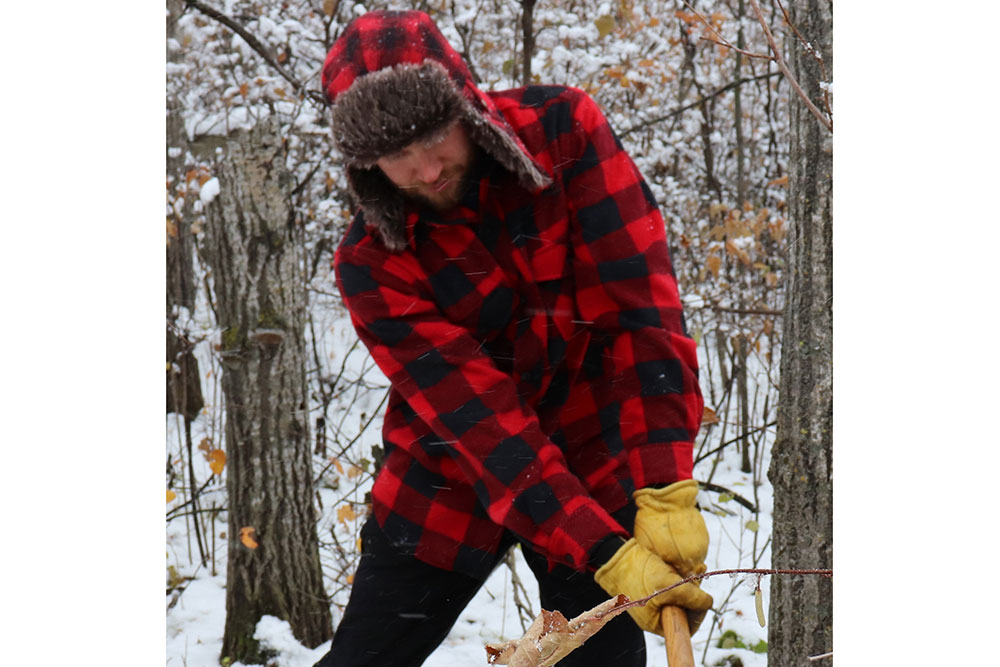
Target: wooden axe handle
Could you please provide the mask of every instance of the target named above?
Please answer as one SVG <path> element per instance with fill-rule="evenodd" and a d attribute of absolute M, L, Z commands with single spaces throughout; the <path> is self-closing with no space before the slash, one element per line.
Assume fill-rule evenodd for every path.
<path fill-rule="evenodd" d="M 669 667 L 694 667 L 695 665 L 687 616 L 685 610 L 676 606 L 664 606 L 661 611 L 661 623 L 664 633 L 668 663 Z"/>

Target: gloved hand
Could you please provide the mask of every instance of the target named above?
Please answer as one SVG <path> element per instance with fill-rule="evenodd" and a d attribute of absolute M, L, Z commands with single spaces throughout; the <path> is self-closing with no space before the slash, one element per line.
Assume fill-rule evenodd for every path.
<path fill-rule="evenodd" d="M 685 577 L 705 572 L 706 567 L 704 563 L 708 547 L 709 537 L 705 522 L 694 503 L 699 484 L 694 480 L 682 480 L 661 489 L 646 488 L 635 491 L 633 495 L 637 508 L 634 529 L 634 536 L 638 543 L 656 554 Z"/>
<path fill-rule="evenodd" d="M 682 579 L 675 570 L 661 560 L 658 556 L 642 546 L 633 537 L 623 545 L 608 562 L 595 572 L 594 577 L 597 583 L 612 596 L 621 593 L 627 595 L 630 600 L 642 599 L 656 591 L 675 584 Z M 713 602 L 712 597 L 692 583 L 687 583 L 651 599 L 643 606 L 632 607 L 627 610 L 639 627 L 648 632 L 663 635 L 659 612 L 665 605 L 674 605 L 684 608 L 687 612 L 690 629 L 692 634 L 696 631 Z"/>

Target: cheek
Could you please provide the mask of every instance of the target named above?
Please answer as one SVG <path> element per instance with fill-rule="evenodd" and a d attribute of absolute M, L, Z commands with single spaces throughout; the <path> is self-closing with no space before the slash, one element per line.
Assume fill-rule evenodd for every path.
<path fill-rule="evenodd" d="M 463 167 L 467 165 L 470 161 L 472 152 L 471 147 L 468 142 L 464 137 L 456 137 L 448 148 L 447 154 L 453 164 L 459 165 Z"/>
<path fill-rule="evenodd" d="M 398 186 L 404 186 L 409 184 L 409 174 L 410 170 L 404 161 L 398 161 L 378 160 L 376 163 L 389 180 Z"/>

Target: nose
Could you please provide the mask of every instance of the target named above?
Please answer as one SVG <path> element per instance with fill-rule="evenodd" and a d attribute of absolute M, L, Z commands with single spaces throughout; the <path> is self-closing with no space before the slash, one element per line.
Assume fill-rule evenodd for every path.
<path fill-rule="evenodd" d="M 427 184 L 431 184 L 438 180 L 443 169 L 443 161 L 426 152 L 416 156 L 415 167 L 417 178 L 420 182 Z"/>

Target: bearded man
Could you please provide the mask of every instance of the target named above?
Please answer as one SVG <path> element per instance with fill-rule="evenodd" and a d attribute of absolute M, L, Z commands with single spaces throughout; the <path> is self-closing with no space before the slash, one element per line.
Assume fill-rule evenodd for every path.
<path fill-rule="evenodd" d="M 663 221 L 649 188 L 593 100 L 579 89 L 562 86 L 531 86 L 487 93 L 478 88 L 465 62 L 426 14 L 414 11 L 367 12 L 350 25 L 328 53 L 322 75 L 323 89 L 332 106 L 332 128 L 359 209 L 335 256 L 336 280 L 357 332 L 392 385 L 384 420 L 385 460 L 372 487 L 372 513 L 362 529 L 362 556 L 347 606 L 322 667 L 420 665 L 434 650 L 509 548 L 518 543 L 538 582 L 542 607 L 572 617 L 621 592 L 635 600 L 705 570 L 708 533 L 695 504 L 692 451 L 702 414 L 695 345 L 686 332 Z M 686 583 L 617 618 L 560 663 L 564 665 L 645 665 L 644 631 L 660 633 L 659 611 L 666 604 L 685 608 L 693 632 L 713 602 L 696 584 Z"/>

